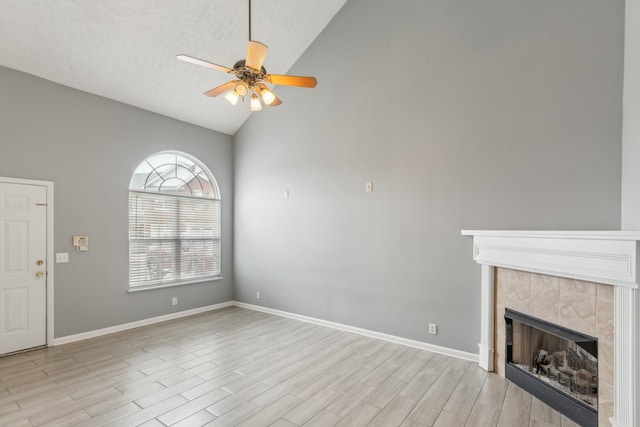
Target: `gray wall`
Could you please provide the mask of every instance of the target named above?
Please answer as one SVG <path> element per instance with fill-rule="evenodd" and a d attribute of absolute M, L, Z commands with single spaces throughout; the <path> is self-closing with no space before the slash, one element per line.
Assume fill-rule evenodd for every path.
<path fill-rule="evenodd" d="M 232 138 L 228 136 L 55 84 L 0 66 L 0 176 L 53 181 L 55 198 L 55 252 L 70 252 L 70 263 L 55 265 L 55 336 L 60 337 L 121 324 L 188 309 L 224 302 L 232 299 L 232 187 Z M 184 151 L 198 158 L 210 168 L 218 182 L 223 199 L 222 224 L 223 239 L 222 272 L 225 280 L 128 294 L 128 184 L 134 168 L 150 154 L 169 149 Z M 90 237 L 90 252 L 76 253 L 71 246 L 71 237 L 76 234 Z M 174 307 L 169 300 L 176 295 L 180 303 Z"/>
<path fill-rule="evenodd" d="M 640 0 L 626 0 L 625 31 L 625 59 L 624 82 L 624 108 L 623 131 L 622 202 L 622 228 L 626 230 L 640 230 L 640 170 L 638 166 L 640 162 Z"/>
<path fill-rule="evenodd" d="M 479 333 L 479 267 L 472 262 L 471 239 L 460 235 L 460 229 L 615 229 L 620 227 L 621 139 L 624 2 L 593 0 L 488 0 L 477 2 L 458 0 L 349 0 L 290 73 L 318 76 L 318 89 L 276 88 L 284 105 L 252 116 L 235 136 L 235 269 L 234 299 L 476 353 Z M 439 323 L 439 336 L 427 335 L 428 322 Z M 373 193 L 364 193 L 366 180 L 374 183 Z M 283 199 L 284 189 L 290 190 L 290 199 Z M 254 298 L 259 289 L 263 299 Z"/>

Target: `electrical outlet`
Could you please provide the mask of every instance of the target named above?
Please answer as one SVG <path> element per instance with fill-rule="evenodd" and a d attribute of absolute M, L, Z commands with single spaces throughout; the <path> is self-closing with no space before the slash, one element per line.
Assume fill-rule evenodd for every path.
<path fill-rule="evenodd" d="M 178 304 L 178 299 L 177 297 L 173 297 L 172 300 L 172 305 L 174 305 L 174 306 Z"/>
<path fill-rule="evenodd" d="M 68 263 L 69 261 L 69 254 L 67 253 L 56 253 L 56 263 Z"/>
<path fill-rule="evenodd" d="M 261 293 L 262 292 L 258 291 L 256 293 L 256 299 L 260 299 L 261 297 Z"/>
<path fill-rule="evenodd" d="M 437 335 L 437 325 L 433 323 L 430 323 L 429 326 L 429 334 L 433 335 Z"/>

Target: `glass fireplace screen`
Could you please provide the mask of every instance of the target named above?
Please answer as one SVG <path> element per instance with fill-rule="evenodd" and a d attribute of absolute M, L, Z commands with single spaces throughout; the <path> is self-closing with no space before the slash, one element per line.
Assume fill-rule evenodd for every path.
<path fill-rule="evenodd" d="M 597 339 L 515 312 L 519 315 L 512 315 L 506 318 L 507 336 L 507 363 L 524 371 L 557 390 L 566 394 L 578 401 L 597 411 L 598 403 L 598 372 Z"/>

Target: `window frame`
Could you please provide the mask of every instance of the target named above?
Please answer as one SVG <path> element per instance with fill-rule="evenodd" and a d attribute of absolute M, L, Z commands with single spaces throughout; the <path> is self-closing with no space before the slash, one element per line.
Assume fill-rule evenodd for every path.
<path fill-rule="evenodd" d="M 128 206 L 129 244 L 128 292 L 134 292 L 222 280 L 222 226 L 221 215 L 222 205 L 219 189 L 215 178 L 208 168 L 198 159 L 186 153 L 175 151 L 162 151 L 146 157 L 135 169 L 131 177 L 128 192 L 129 197 Z M 150 278 L 149 255 L 155 250 L 159 250 L 155 257 L 160 257 L 160 271 L 169 271 L 169 279 L 162 277 Z M 189 181 L 183 180 L 184 185 L 168 187 L 162 192 L 163 183 L 171 180 L 178 181 L 178 170 L 182 172 L 190 171 L 192 176 Z M 197 257 L 205 274 L 187 273 L 186 267 Z M 156 174 L 153 181 L 162 181 L 161 185 L 155 185 L 153 190 L 146 189 L 151 174 Z M 175 212 L 162 213 L 163 209 L 149 208 L 159 202 Z M 174 163 L 159 163 L 163 158 L 175 158 Z M 160 176 L 157 172 L 161 168 L 170 172 L 164 177 Z M 163 260 L 163 247 L 168 249 L 166 254 L 170 261 Z M 189 248 L 195 248 L 196 255 L 189 255 Z M 204 188 L 201 179 L 209 183 L 210 188 Z M 196 180 L 199 187 L 192 187 L 190 183 Z M 206 275 L 208 264 L 213 271 Z M 153 227 L 160 225 L 161 229 L 156 229 L 154 237 Z M 147 176 L 143 184 L 140 178 L 144 178 L 145 172 Z M 184 194 L 185 185 L 190 194 Z M 174 167 L 175 176 L 170 175 Z M 151 162 L 157 163 L 155 168 Z M 165 269 L 167 263 L 171 267 Z"/>

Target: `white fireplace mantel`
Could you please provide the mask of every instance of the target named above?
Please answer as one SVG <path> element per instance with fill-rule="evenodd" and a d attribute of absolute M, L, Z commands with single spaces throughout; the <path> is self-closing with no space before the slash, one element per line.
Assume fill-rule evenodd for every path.
<path fill-rule="evenodd" d="M 479 345 L 479 362 L 481 367 L 493 372 L 494 348 L 494 267 L 501 267 L 606 284 L 614 286 L 615 304 L 614 325 L 615 377 L 614 392 L 615 412 L 610 424 L 616 427 L 640 427 L 640 316 L 640 294 L 637 277 L 640 241 L 640 232 L 604 231 L 508 231 L 486 230 L 462 230 L 462 235 L 473 236 L 473 259 L 482 266 L 481 275 L 481 341 Z"/>

